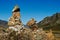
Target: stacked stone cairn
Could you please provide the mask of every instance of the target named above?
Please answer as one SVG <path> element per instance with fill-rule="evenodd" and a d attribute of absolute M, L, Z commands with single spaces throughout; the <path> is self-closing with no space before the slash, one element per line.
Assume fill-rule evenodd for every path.
<path fill-rule="evenodd" d="M 20 19 L 21 15 L 20 17 L 20 8 L 17 6 L 16 5 L 12 11 L 12 15 L 9 20 L 8 25 L 9 25 L 9 29 L 16 30 L 14 31 L 19 31 L 21 29 L 22 25 L 22 23 Z"/>

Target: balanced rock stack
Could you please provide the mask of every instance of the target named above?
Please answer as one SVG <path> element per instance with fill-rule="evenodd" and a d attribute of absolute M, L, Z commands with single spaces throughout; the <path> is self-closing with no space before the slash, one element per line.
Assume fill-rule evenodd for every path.
<path fill-rule="evenodd" d="M 16 5 L 12 11 L 12 16 L 10 18 L 8 23 L 9 29 L 11 29 L 18 30 L 16 29 L 21 28 L 22 24 L 21 20 L 19 19 L 21 18 L 20 13 L 20 8 Z"/>
<path fill-rule="evenodd" d="M 38 29 L 37 23 L 36 22 L 34 18 L 32 18 L 32 19 L 28 21 L 26 25 L 29 26 L 30 29 L 34 31 L 34 30 Z"/>

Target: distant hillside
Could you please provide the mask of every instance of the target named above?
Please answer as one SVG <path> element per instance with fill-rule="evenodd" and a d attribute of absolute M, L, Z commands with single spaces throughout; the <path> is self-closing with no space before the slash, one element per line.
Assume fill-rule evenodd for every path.
<path fill-rule="evenodd" d="M 2 20 L 0 20 L 0 27 L 8 27 L 7 23 L 9 22 Z"/>
<path fill-rule="evenodd" d="M 42 27 L 45 29 L 49 29 L 56 30 L 60 30 L 60 13 L 57 13 L 51 16 L 49 16 L 45 18 L 41 21 L 37 24 L 39 25 L 37 26 Z"/>

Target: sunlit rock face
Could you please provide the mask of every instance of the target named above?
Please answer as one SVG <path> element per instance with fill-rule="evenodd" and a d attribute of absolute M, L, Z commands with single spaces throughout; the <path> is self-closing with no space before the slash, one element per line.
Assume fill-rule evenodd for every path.
<path fill-rule="evenodd" d="M 10 26 L 9 29 L 16 31 L 20 31 L 24 29 L 30 29 L 28 26 L 24 25 L 20 26 L 22 25 L 16 25 L 14 26 Z"/>
<path fill-rule="evenodd" d="M 15 27 L 11 26 L 8 28 L 15 31 L 20 31 L 21 28 L 22 30 L 22 26 L 18 25 L 14 26 Z"/>

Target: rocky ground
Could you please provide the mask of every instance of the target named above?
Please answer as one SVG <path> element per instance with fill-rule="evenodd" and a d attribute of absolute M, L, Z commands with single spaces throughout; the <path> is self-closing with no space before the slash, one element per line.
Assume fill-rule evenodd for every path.
<path fill-rule="evenodd" d="M 25 30 L 21 30 L 18 32 L 16 32 L 12 30 L 7 31 L 3 32 L 5 31 L 2 32 L 1 30 L 0 35 L 0 40 L 55 40 L 55 37 L 50 33 L 44 33 L 46 32 L 42 30 L 32 31 L 28 29 L 23 29 Z M 51 35 L 46 35 L 49 34 Z"/>

